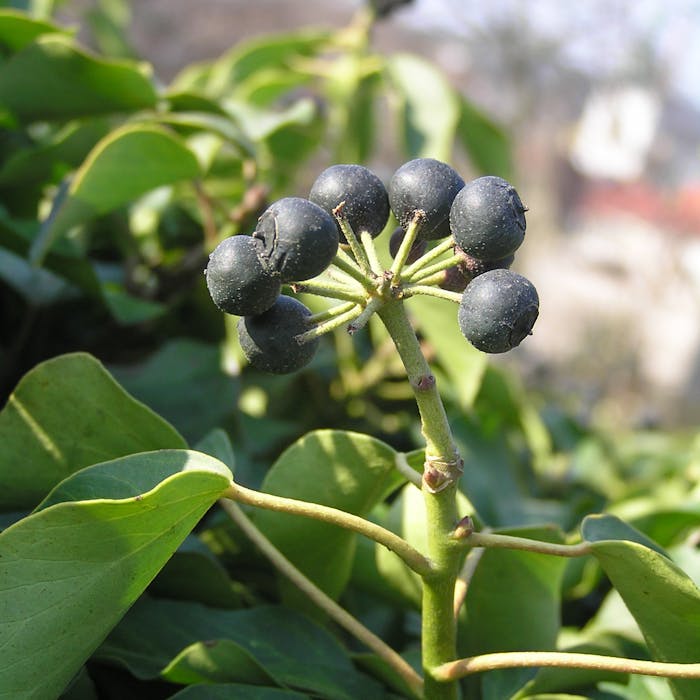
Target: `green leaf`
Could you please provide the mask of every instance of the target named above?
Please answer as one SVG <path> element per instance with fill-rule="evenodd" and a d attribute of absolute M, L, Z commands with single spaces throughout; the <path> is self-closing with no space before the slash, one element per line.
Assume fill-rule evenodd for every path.
<path fill-rule="evenodd" d="M 240 684 L 201 684 L 188 687 L 172 696 L 172 700 L 240 700 L 244 698 L 248 700 L 310 700 L 309 696 L 295 691 Z"/>
<path fill-rule="evenodd" d="M 174 674 L 198 673 L 232 677 L 234 669 L 216 668 L 205 656 L 202 646 L 191 646 L 206 641 L 228 640 L 223 646 L 222 656 L 235 658 L 238 670 L 248 679 L 253 672 L 268 674 L 278 685 L 290 686 L 335 700 L 355 700 L 367 693 L 377 693 L 378 688 L 374 682 L 356 671 L 345 651 L 331 634 L 300 614 L 282 607 L 263 606 L 242 610 L 224 610 L 205 607 L 197 604 L 144 598 L 135 605 L 98 650 L 95 658 L 125 665 L 137 678 L 148 679 L 162 677 L 165 669 Z M 245 663 L 252 658 L 255 667 Z"/>
<path fill-rule="evenodd" d="M 76 173 L 63 200 L 57 201 L 31 251 L 32 260 L 41 260 L 54 240 L 73 227 L 125 205 L 157 187 L 196 177 L 200 174 L 199 164 L 195 156 L 179 138 L 164 128 L 154 125 L 126 125 L 114 131 L 99 142 Z"/>
<path fill-rule="evenodd" d="M 12 52 L 18 51 L 42 35 L 53 33 L 69 34 L 67 31 L 50 22 L 34 19 L 18 11 L 7 9 L 0 9 L 0 47 L 5 47 Z"/>
<path fill-rule="evenodd" d="M 240 607 L 241 601 L 240 593 L 234 586 L 226 570 L 205 544 L 194 534 L 186 539 L 160 572 L 149 588 L 150 594 L 175 600 L 188 600 L 216 607 L 227 608 Z"/>
<path fill-rule="evenodd" d="M 56 503 L 19 521 L 0 534 L 0 644 L 4 652 L 0 670 L 3 680 L 0 698 L 14 700 L 55 696 L 70 680 L 146 587 L 182 541 L 230 483 L 231 476 L 225 466 L 207 455 L 181 450 L 170 450 L 132 456 L 94 467 L 101 488 L 99 500 Z M 53 498 L 89 491 L 92 468 L 85 470 L 60 486 Z M 164 475 L 165 479 L 150 489 L 154 478 Z"/>
<path fill-rule="evenodd" d="M 409 54 L 395 54 L 388 59 L 386 66 L 389 80 L 401 101 L 400 116 L 403 134 L 403 145 L 406 156 L 410 158 L 429 157 L 444 161 L 450 161 L 457 126 L 460 116 L 459 96 L 442 73 L 432 64 L 417 56 Z"/>
<path fill-rule="evenodd" d="M 266 476 L 262 490 L 268 493 L 331 506 L 363 517 L 399 483 L 394 467 L 395 451 L 386 444 L 367 435 L 343 431 L 321 430 L 309 433 L 289 447 L 277 460 Z M 328 594 L 336 598 L 342 591 L 350 575 L 355 546 L 356 535 L 348 530 L 302 517 L 270 511 L 260 510 L 255 513 L 255 523 L 289 559 Z"/>
<path fill-rule="evenodd" d="M 586 518 L 582 525 L 582 535 L 591 545 L 592 552 L 639 625 L 654 660 L 681 663 L 697 662 L 700 645 L 700 591 L 688 576 L 664 555 L 640 542 L 639 533 L 612 516 Z M 677 700 L 690 700 L 700 695 L 700 681 L 675 679 L 669 681 Z"/>
<path fill-rule="evenodd" d="M 462 98 L 460 102 L 460 114 L 457 135 L 470 158 L 476 170 L 484 174 L 497 175 L 506 179 L 511 179 L 513 170 L 511 141 L 505 130 L 468 100 Z"/>
<path fill-rule="evenodd" d="M 97 58 L 76 47 L 71 39 L 57 34 L 44 34 L 10 57 L 4 64 L 0 76 L 0 102 L 19 119 L 26 122 L 60 120 L 153 108 L 156 104 L 157 96 L 150 78 L 150 71 L 144 65 L 126 61 L 109 60 Z"/>
<path fill-rule="evenodd" d="M 440 384 L 440 388 L 448 395 L 452 394 L 463 409 L 471 408 L 479 391 L 484 374 L 488 365 L 487 355 L 475 349 L 461 334 L 457 321 L 457 306 L 444 300 L 423 296 L 410 299 L 408 307 L 421 332 L 431 344 L 438 358 L 444 379 Z"/>
<path fill-rule="evenodd" d="M 146 407 L 129 396 L 114 380 L 97 360 L 87 354 L 77 353 L 51 359 L 32 369 L 20 382 L 0 414 L 0 494 L 0 511 L 34 507 L 54 485 L 72 473 L 86 466 L 129 454 L 169 447 L 186 447 L 185 442 L 172 427 Z"/>
<path fill-rule="evenodd" d="M 485 549 L 470 583 L 459 625 L 460 657 L 503 651 L 550 650 L 555 648 L 560 626 L 561 586 L 566 560 L 558 557 L 518 550 Z M 487 673 L 482 680 L 485 700 L 500 700 L 513 694 L 535 673 L 530 669 L 509 669 Z M 551 526 L 503 531 L 506 534 L 559 543 L 565 539 L 561 532 Z"/>
<path fill-rule="evenodd" d="M 133 366 L 110 366 L 115 377 L 126 390 L 149 406 L 173 425 L 190 441 L 198 439 L 214 427 L 223 423 L 226 417 L 232 414 L 236 406 L 238 389 L 238 381 L 223 372 L 220 348 L 197 341 L 186 339 L 175 339 L 168 342 L 143 362 Z"/>

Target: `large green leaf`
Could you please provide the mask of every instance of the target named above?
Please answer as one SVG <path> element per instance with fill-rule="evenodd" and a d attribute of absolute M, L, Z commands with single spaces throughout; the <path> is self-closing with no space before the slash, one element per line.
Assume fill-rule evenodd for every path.
<path fill-rule="evenodd" d="M 401 105 L 401 116 L 404 152 L 409 158 L 430 157 L 445 161 L 450 161 L 456 128 L 460 117 L 460 107 L 458 93 L 450 86 L 445 77 L 434 65 L 417 56 L 410 54 L 395 54 L 388 59 L 386 66 L 390 82 L 398 95 Z"/>
<path fill-rule="evenodd" d="M 0 510 L 33 508 L 53 486 L 70 474 L 86 466 L 137 452 L 173 447 L 186 447 L 185 442 L 171 426 L 145 406 L 131 397 L 120 387 L 95 358 L 82 352 L 51 359 L 32 369 L 20 382 L 0 414 L 0 505 Z"/>
<path fill-rule="evenodd" d="M 158 187 L 197 177 L 201 172 L 195 156 L 178 137 L 163 127 L 150 124 L 126 125 L 115 130 L 99 142 L 76 173 L 64 197 L 55 202 L 53 211 L 45 223 L 40 234 L 32 248 L 31 255 L 33 260 L 41 260 L 55 239 L 72 227 L 114 210 Z"/>
<path fill-rule="evenodd" d="M 310 700 L 309 696 L 295 691 L 251 685 L 235 684 L 197 684 L 186 688 L 172 696 L 172 700 L 238 700 L 242 698 L 249 700 Z"/>
<path fill-rule="evenodd" d="M 63 482 L 46 502 L 46 506 L 0 533 L 0 646 L 3 650 L 0 672 L 2 679 L 0 698 L 10 700 L 56 697 L 151 581 L 202 516 L 230 484 L 231 474 L 225 466 L 207 455 L 183 450 L 165 450 L 157 452 L 133 455 L 84 470 Z M 80 501 L 62 500 L 91 493 L 101 496 L 95 500 Z"/>
<path fill-rule="evenodd" d="M 65 30 L 49 22 L 32 18 L 18 11 L 10 9 L 0 9 L 0 49 L 5 47 L 11 51 L 18 51 L 41 35 L 53 33 L 67 33 Z"/>
<path fill-rule="evenodd" d="M 57 34 L 44 34 L 7 59 L 0 74 L 0 104 L 24 122 L 57 120 L 147 109 L 155 106 L 157 97 L 148 69 L 142 64 L 96 58 L 76 46 L 70 38 Z"/>
<path fill-rule="evenodd" d="M 653 658 L 659 661 L 683 663 L 697 663 L 700 646 L 700 591 L 689 577 L 664 555 L 644 544 L 645 538 L 613 516 L 591 516 L 582 523 L 582 536 L 590 543 L 592 552 L 619 593 L 641 629 Z M 676 697 L 680 700 L 690 700 L 700 697 L 700 680 L 668 680 Z"/>
<path fill-rule="evenodd" d="M 221 353 L 218 347 L 187 339 L 174 339 L 164 345 L 154 354 L 138 365 L 110 367 L 115 377 L 126 390 L 145 403 L 170 422 L 190 441 L 197 439 L 217 425 L 222 424 L 225 418 L 234 411 L 237 399 L 237 381 L 222 371 Z"/>
<path fill-rule="evenodd" d="M 512 176 L 512 157 L 510 140 L 504 128 L 497 124 L 473 104 L 465 99 L 460 100 L 460 116 L 457 134 L 476 169 L 484 174 L 496 175 L 508 179 Z"/>
<path fill-rule="evenodd" d="M 555 647 L 560 627 L 561 584 L 566 564 L 564 559 L 525 551 L 498 549 L 485 549 L 470 583 L 460 624 L 460 655 L 467 656 L 502 651 L 550 650 Z M 485 674 L 481 680 L 484 700 L 502 700 L 520 688 L 535 672 L 530 669 L 509 669 Z M 553 542 L 564 542 L 562 532 L 550 527 L 507 530 L 507 534 Z"/>
<path fill-rule="evenodd" d="M 191 603 L 143 598 L 133 607 L 98 650 L 96 658 L 125 665 L 136 677 L 144 679 L 163 677 L 190 681 L 198 676 L 213 679 L 225 677 L 230 681 L 248 682 L 256 675 L 259 682 L 271 677 L 279 685 L 312 691 L 314 695 L 335 700 L 354 700 L 369 692 L 372 697 L 382 697 L 373 681 L 355 670 L 346 652 L 331 634 L 302 615 L 286 608 L 270 606 L 261 606 L 244 610 L 222 610 Z M 232 662 L 231 668 L 226 668 L 226 658 Z M 206 653 L 207 646 L 214 652 Z"/>
<path fill-rule="evenodd" d="M 364 516 L 392 490 L 400 483 L 394 468 L 395 451 L 386 444 L 367 435 L 343 431 L 319 430 L 308 434 L 296 442 L 284 452 L 269 471 L 263 483 L 263 491 L 274 494 L 330 506 L 359 515 Z M 350 574 L 355 545 L 355 534 L 347 530 L 303 517 L 264 510 L 255 512 L 255 523 L 290 560 L 330 595 L 337 597 L 343 589 Z"/>

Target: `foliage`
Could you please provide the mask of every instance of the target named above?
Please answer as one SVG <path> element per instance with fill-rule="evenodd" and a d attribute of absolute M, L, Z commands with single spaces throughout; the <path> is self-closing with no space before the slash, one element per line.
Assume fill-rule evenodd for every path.
<path fill-rule="evenodd" d="M 400 676 L 317 609 L 275 570 L 217 505 L 235 475 L 236 483 L 366 516 L 425 552 L 428 517 L 419 493 L 394 466 L 400 458 L 419 471 L 423 457 L 415 407 L 388 333 L 374 320 L 352 340 L 342 332 L 324 338 L 312 365 L 296 375 L 269 378 L 246 366 L 233 332 L 235 321 L 218 313 L 208 298 L 202 272 L 209 253 L 224 236 L 251 230 L 269 198 L 306 191 L 309 162 L 370 162 L 388 120 L 402 160 L 420 155 L 450 160 L 455 144 L 466 149 L 476 172 L 510 175 L 509 144 L 503 129 L 454 89 L 436 67 L 413 54 L 378 55 L 369 44 L 372 15 L 361 12 L 348 28 L 260 38 L 241 44 L 209 63 L 190 66 L 165 88 L 133 57 L 120 30 L 125 4 L 102 2 L 89 18 L 101 53 L 89 51 L 51 18 L 56 2 L 30 2 L 0 7 L 0 364 L 4 407 L 0 415 L 0 515 L 4 529 L 0 536 L 0 698 L 176 697 L 181 698 L 391 698 L 416 696 Z M 612 438 L 526 393 L 515 378 L 463 343 L 451 305 L 420 297 L 411 306 L 466 467 L 461 507 L 496 532 L 552 543 L 588 542 L 592 556 L 566 560 L 528 551 L 488 548 L 474 569 L 459 622 L 461 655 L 556 648 L 689 663 L 700 644 L 700 562 L 693 537 L 700 523 L 697 490 L 700 449 L 694 436 L 643 433 Z M 421 580 L 384 546 L 344 529 L 283 513 L 250 510 L 256 526 L 314 582 L 417 667 Z M 654 682 L 604 671 L 505 669 L 462 680 L 464 698 L 695 698 L 699 681 Z"/>

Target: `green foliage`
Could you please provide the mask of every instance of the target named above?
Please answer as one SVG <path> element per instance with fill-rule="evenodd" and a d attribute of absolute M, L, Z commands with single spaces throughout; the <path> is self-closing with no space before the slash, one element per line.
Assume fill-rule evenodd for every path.
<path fill-rule="evenodd" d="M 421 473 L 424 443 L 403 368 L 384 329 L 373 321 L 352 340 L 344 333 L 324 337 L 312 363 L 297 375 L 269 378 L 248 367 L 234 336 L 235 321 L 212 308 L 202 274 L 209 253 L 225 236 L 249 232 L 272 197 L 308 194 L 308 164 L 377 161 L 388 138 L 401 160 L 421 156 L 450 160 L 462 150 L 477 173 L 512 175 L 509 135 L 429 62 L 413 54 L 380 55 L 369 44 L 370 18 L 362 11 L 348 28 L 260 37 L 233 47 L 219 58 L 186 68 L 165 87 L 134 57 L 126 34 L 130 9 L 124 0 L 100 0 L 87 18 L 98 53 L 89 51 L 51 16 L 61 2 L 4 2 L 0 11 L 0 289 L 0 384 L 3 394 L 0 436 L 0 698 L 97 698 L 109 687 L 115 696 L 270 700 L 417 697 L 384 661 L 322 615 L 270 565 L 217 505 L 232 479 L 265 492 L 339 508 L 382 525 L 425 553 L 431 528 L 421 493 L 395 469 L 398 460 Z M 497 532 L 555 543 L 587 541 L 593 556 L 571 561 L 532 552 L 488 549 L 474 569 L 459 621 L 460 653 L 556 649 L 673 661 L 696 661 L 700 640 L 700 559 L 693 538 L 700 523 L 697 489 L 700 442 L 692 435 L 647 432 L 609 436 L 534 395 L 462 340 L 453 304 L 421 296 L 408 304 L 466 466 L 458 512 Z M 422 580 L 387 548 L 346 530 L 289 514 L 260 510 L 249 513 L 256 526 L 311 580 L 417 667 Z M 468 700 L 583 698 L 696 698 L 699 682 L 651 680 L 599 671 L 513 669 L 489 672 L 461 682 Z M 315 314 L 328 308 L 316 298 L 304 299 Z M 383 263 L 389 258 L 384 234 L 377 239 Z"/>

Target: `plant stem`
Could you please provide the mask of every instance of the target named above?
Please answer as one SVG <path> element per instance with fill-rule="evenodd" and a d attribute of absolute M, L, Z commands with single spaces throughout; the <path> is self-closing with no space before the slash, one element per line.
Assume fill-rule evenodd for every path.
<path fill-rule="evenodd" d="M 298 344 L 302 345 L 309 341 L 350 323 L 362 314 L 363 310 L 362 306 L 354 303 L 351 308 L 335 316 L 312 327 L 308 330 L 296 336 L 295 339 Z"/>
<path fill-rule="evenodd" d="M 464 538 L 452 541 L 462 546 L 469 547 L 500 548 L 513 549 L 565 557 L 578 557 L 590 554 L 590 543 L 584 542 L 573 545 L 559 544 L 493 533 L 474 532 Z"/>
<path fill-rule="evenodd" d="M 453 249 L 455 244 L 451 236 L 436 245 L 410 265 L 403 270 L 403 277 L 407 279 L 419 270 L 427 266 L 431 262 L 443 254 Z"/>
<path fill-rule="evenodd" d="M 434 274 L 455 266 L 464 260 L 463 256 L 455 254 L 434 264 L 419 270 L 414 273 L 409 277 L 407 276 L 404 278 L 406 282 L 415 283 L 422 281 L 430 277 Z"/>
<path fill-rule="evenodd" d="M 416 210 L 413 218 L 407 228 L 396 255 L 390 269 L 391 276 L 395 284 L 399 284 L 401 272 L 419 232 L 421 223 L 425 217 L 425 213 L 421 210 Z"/>
<path fill-rule="evenodd" d="M 313 314 L 306 319 L 306 322 L 311 325 L 316 325 L 344 314 L 355 308 L 356 304 L 351 301 L 347 302 L 330 307 L 322 311 Z"/>
<path fill-rule="evenodd" d="M 331 298 L 358 303 L 363 303 L 365 299 L 364 293 L 359 290 L 355 291 L 346 285 L 337 283 L 330 280 L 325 281 L 317 280 L 308 280 L 308 281 L 297 283 L 290 285 L 292 289 L 295 293 L 308 293 L 327 298 Z"/>
<path fill-rule="evenodd" d="M 372 272 L 378 277 L 383 275 L 383 268 L 378 256 L 376 247 L 374 243 L 374 240 L 368 231 L 362 231 L 360 235 L 360 239 L 368 260 Z"/>
<path fill-rule="evenodd" d="M 412 483 L 420 489 L 422 485 L 422 479 L 419 473 L 410 466 L 407 460 L 405 453 L 396 453 L 395 462 L 395 468 L 408 482 Z"/>
<path fill-rule="evenodd" d="M 475 673 L 499 669 L 533 667 L 553 667 L 598 670 L 673 678 L 700 679 L 700 663 L 673 663 L 638 660 L 591 654 L 559 652 L 504 652 L 480 655 L 447 663 L 433 670 L 434 675 L 443 680 L 455 680 Z"/>
<path fill-rule="evenodd" d="M 432 286 L 416 284 L 412 284 L 402 288 L 402 297 L 405 298 L 420 294 L 443 299 L 457 304 L 461 303 L 462 298 L 462 294 Z"/>
<path fill-rule="evenodd" d="M 368 275 L 372 274 L 369 261 L 365 250 L 361 245 L 355 233 L 343 213 L 345 202 L 341 202 L 333 211 L 335 217 L 341 230 L 343 233 L 356 261 L 363 273 Z"/>
<path fill-rule="evenodd" d="M 223 509 L 278 570 L 289 579 L 332 619 L 354 636 L 392 667 L 420 698 L 423 694 L 423 680 L 405 660 L 382 640 L 374 634 L 323 592 L 288 560 L 250 520 L 237 504 L 223 499 L 219 502 Z"/>
<path fill-rule="evenodd" d="M 456 657 L 456 624 L 453 613 L 455 583 L 463 554 L 451 538 L 458 519 L 456 501 L 457 483 L 462 467 L 462 461 L 457 451 L 437 387 L 401 301 L 394 301 L 383 306 L 378 313 L 394 342 L 405 367 L 421 415 L 422 433 L 426 442 L 426 460 L 422 482 L 428 526 L 428 555 L 433 564 L 434 574 L 423 579 L 422 632 L 422 660 L 425 671 L 425 696 L 430 700 L 456 700 L 458 693 L 457 684 L 433 677 L 432 670 Z"/>
<path fill-rule="evenodd" d="M 433 563 L 396 534 L 359 516 L 327 506 L 268 494 L 249 489 L 234 483 L 223 493 L 224 497 L 243 503 L 275 511 L 304 516 L 351 530 L 372 539 L 395 553 L 413 570 L 420 575 L 429 578 L 433 573 Z"/>
<path fill-rule="evenodd" d="M 373 281 L 360 269 L 346 252 L 339 248 L 334 259 L 332 264 L 360 283 L 367 291 L 374 291 L 375 285 Z"/>

